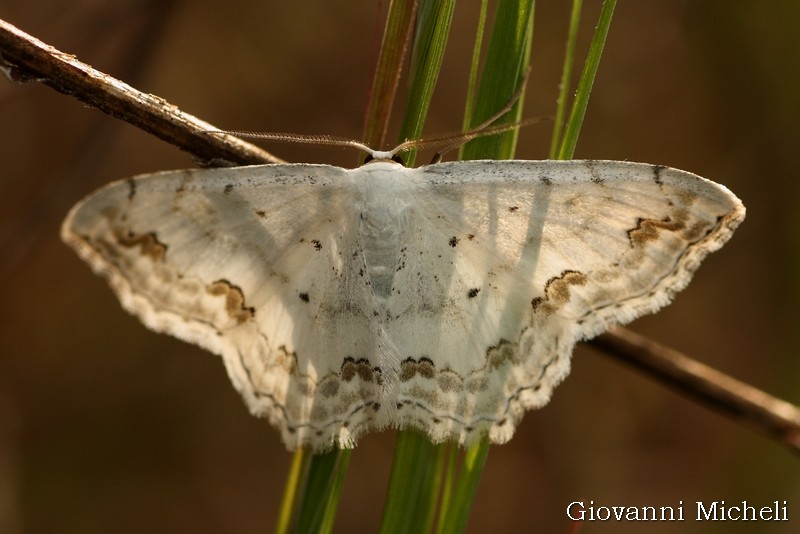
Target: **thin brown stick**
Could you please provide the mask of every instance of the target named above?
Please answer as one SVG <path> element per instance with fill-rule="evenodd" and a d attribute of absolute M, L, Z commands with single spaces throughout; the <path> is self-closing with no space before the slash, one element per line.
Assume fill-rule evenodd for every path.
<path fill-rule="evenodd" d="M 277 163 L 282 161 L 263 149 L 232 136 L 210 135 L 206 132 L 218 128 L 180 110 L 159 97 L 139 91 L 130 86 L 79 61 L 73 56 L 51 47 L 0 19 L 0 67 L 11 81 L 24 82 L 39 81 L 62 93 L 73 96 L 85 103 L 142 129 L 192 154 L 201 161 L 223 164 L 240 164 Z"/>
<path fill-rule="evenodd" d="M 773 438 L 796 453 L 800 453 L 800 409 L 796 406 L 776 398 L 688 357 L 678 351 L 623 328 L 617 328 L 594 339 L 590 343 L 609 355 L 642 371 L 689 397 Z"/>
<path fill-rule="evenodd" d="M 280 161 L 263 150 L 230 136 L 206 134 L 218 128 L 182 112 L 159 97 L 142 93 L 119 81 L 94 69 L 22 32 L 0 19 L 0 65 L 8 76 L 19 81 L 32 80 L 39 81 L 139 127 L 207 161 L 226 161 L 243 164 Z M 800 411 L 796 406 L 780 400 L 696 361 L 678 352 L 625 329 L 618 328 L 595 339 L 591 343 L 616 359 L 643 371 L 660 381 L 748 426 L 755 428 L 796 452 L 800 452 Z"/>

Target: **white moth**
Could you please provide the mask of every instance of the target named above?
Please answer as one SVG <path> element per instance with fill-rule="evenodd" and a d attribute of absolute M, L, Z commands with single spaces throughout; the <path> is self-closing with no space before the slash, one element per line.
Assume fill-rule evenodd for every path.
<path fill-rule="evenodd" d="M 391 427 L 420 429 L 435 442 L 453 440 L 465 445 L 486 432 L 495 444 L 510 440 L 525 411 L 546 404 L 554 387 L 568 374 L 574 344 L 663 307 L 686 285 L 704 257 L 727 242 L 746 210 L 729 189 L 687 172 L 655 165 L 610 161 L 465 161 L 406 168 L 377 151 L 378 158 L 352 171 L 328 165 L 283 164 L 154 173 L 112 183 L 75 205 L 63 225 L 62 237 L 94 270 L 107 278 L 124 307 L 151 329 L 176 336 L 222 356 L 230 378 L 253 414 L 268 418 L 290 450 L 304 445 L 318 452 L 334 446 L 352 447 L 365 432 Z"/>

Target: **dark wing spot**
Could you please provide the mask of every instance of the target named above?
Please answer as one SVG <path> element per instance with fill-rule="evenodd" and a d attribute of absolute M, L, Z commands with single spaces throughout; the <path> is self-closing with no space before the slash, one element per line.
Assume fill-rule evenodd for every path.
<path fill-rule="evenodd" d="M 339 376 L 343 381 L 348 382 L 352 381 L 356 377 L 360 378 L 363 382 L 368 382 L 381 384 L 383 380 L 381 367 L 371 367 L 367 358 L 354 359 L 351 355 L 344 358 Z"/>
<path fill-rule="evenodd" d="M 409 357 L 401 362 L 400 367 L 399 379 L 401 382 L 405 382 L 409 380 L 415 376 L 417 371 L 417 366 L 416 362 L 413 358 Z"/>
<path fill-rule="evenodd" d="M 365 358 L 361 358 L 356 362 L 357 366 L 357 373 L 361 380 L 365 382 L 373 382 L 373 370 L 369 363 Z"/>
<path fill-rule="evenodd" d="M 436 373 L 436 369 L 435 365 L 431 359 L 427 357 L 423 356 L 419 360 L 417 367 L 417 373 L 426 378 L 430 379 L 434 377 Z"/>
<path fill-rule="evenodd" d="M 227 194 L 231 192 L 233 189 L 235 187 L 231 184 L 227 184 L 224 189 L 224 193 Z"/>
<path fill-rule="evenodd" d="M 340 372 L 340 377 L 344 382 L 349 382 L 355 377 L 357 370 L 356 366 L 355 361 L 351 356 L 346 356 L 343 361 Z"/>
<path fill-rule="evenodd" d="M 603 178 L 600 177 L 596 168 L 594 161 L 591 160 L 586 162 L 591 174 L 591 178 L 590 179 L 592 183 L 599 184 L 603 184 L 604 182 Z"/>
<path fill-rule="evenodd" d="M 411 379 L 418 374 L 425 378 L 432 379 L 437 373 L 435 365 L 431 359 L 425 356 L 421 356 L 418 361 L 411 357 L 409 357 L 402 361 L 400 371 L 399 378 L 401 382 L 405 382 Z"/>
<path fill-rule="evenodd" d="M 666 167 L 662 165 L 654 165 L 653 167 L 654 179 L 655 183 L 662 187 L 663 183 L 661 176 L 662 172 L 666 169 Z"/>
<path fill-rule="evenodd" d="M 132 200 L 134 197 L 136 193 L 136 183 L 134 179 L 130 178 L 127 181 L 129 187 L 128 200 Z"/>

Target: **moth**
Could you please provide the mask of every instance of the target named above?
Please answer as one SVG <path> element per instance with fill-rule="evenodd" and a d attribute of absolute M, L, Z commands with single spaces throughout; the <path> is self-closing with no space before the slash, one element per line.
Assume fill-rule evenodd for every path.
<path fill-rule="evenodd" d="M 152 330 L 167 333 L 221 355 L 230 378 L 253 414 L 269 419 L 289 449 L 304 446 L 316 451 L 353 446 L 362 434 L 389 427 L 420 429 L 435 442 L 450 440 L 466 445 L 485 433 L 495 444 L 510 440 L 525 411 L 546 405 L 553 389 L 568 373 L 574 344 L 663 307 L 686 285 L 704 257 L 726 243 L 745 216 L 745 207 L 728 189 L 691 173 L 657 165 L 612 161 L 462 161 L 407 168 L 391 160 L 392 152 L 373 152 L 373 160 L 356 169 L 310 164 L 277 164 L 230 168 L 181 170 L 143 175 L 109 184 L 75 205 L 64 222 L 61 237 L 98 273 L 107 279 L 123 306 Z"/>

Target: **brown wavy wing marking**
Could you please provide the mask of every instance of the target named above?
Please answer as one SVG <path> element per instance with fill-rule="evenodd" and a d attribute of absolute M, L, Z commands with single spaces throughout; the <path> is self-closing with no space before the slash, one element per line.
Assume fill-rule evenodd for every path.
<path fill-rule="evenodd" d="M 165 243 L 160 242 L 157 236 L 154 232 L 143 234 L 136 234 L 132 231 L 124 235 L 117 235 L 117 240 L 120 245 L 126 248 L 132 248 L 139 247 L 141 255 L 150 257 L 151 261 L 158 262 L 163 261 L 167 251 L 167 247 Z"/>
<path fill-rule="evenodd" d="M 221 279 L 214 282 L 207 287 L 207 292 L 214 296 L 223 296 L 225 299 L 225 309 L 228 315 L 238 323 L 242 323 L 254 317 L 255 311 L 253 307 L 246 306 L 244 296 L 241 288 L 224 279 Z"/>
<path fill-rule="evenodd" d="M 560 275 L 550 278 L 546 283 L 543 297 L 536 297 L 530 302 L 534 310 L 547 314 L 552 313 L 555 309 L 569 301 L 571 286 L 582 286 L 586 284 L 587 278 L 585 274 L 579 271 L 573 270 L 565 270 Z"/>
<path fill-rule="evenodd" d="M 632 248 L 644 246 L 649 241 L 658 240 L 660 231 L 664 230 L 672 232 L 677 232 L 685 228 L 685 222 L 679 219 L 674 221 L 671 217 L 666 217 L 660 220 L 652 219 L 638 218 L 636 226 L 627 232 Z"/>

